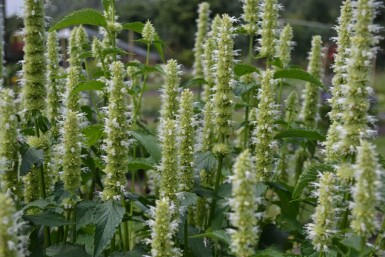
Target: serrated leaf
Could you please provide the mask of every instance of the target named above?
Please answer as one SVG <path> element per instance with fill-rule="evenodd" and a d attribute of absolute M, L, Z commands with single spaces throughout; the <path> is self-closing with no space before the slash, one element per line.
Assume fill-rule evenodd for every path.
<path fill-rule="evenodd" d="M 255 83 L 251 83 L 247 84 L 242 83 L 238 82 L 240 83 L 236 83 L 235 87 L 233 91 L 236 96 L 241 96 L 245 94 L 258 87 L 259 86 Z"/>
<path fill-rule="evenodd" d="M 136 171 L 141 169 L 144 170 L 149 170 L 154 168 L 155 164 L 153 160 L 148 158 L 136 158 L 134 159 L 130 159 L 128 165 L 128 169 L 131 171 Z"/>
<path fill-rule="evenodd" d="M 107 49 L 103 49 L 102 54 L 103 57 L 105 57 L 112 54 L 124 55 L 128 55 L 129 53 L 120 48 L 105 48 Z"/>
<path fill-rule="evenodd" d="M 195 205 L 199 198 L 197 195 L 197 194 L 189 192 L 182 192 L 178 193 L 178 198 L 180 201 L 181 206 L 188 207 L 194 205 Z"/>
<path fill-rule="evenodd" d="M 202 85 L 207 84 L 207 80 L 206 82 L 203 78 L 196 78 L 194 79 L 188 80 L 182 83 L 180 87 L 183 88 L 187 88 L 192 86 L 193 85 Z"/>
<path fill-rule="evenodd" d="M 76 204 L 76 223 L 78 228 L 91 223 L 94 212 L 95 212 L 96 202 L 92 201 L 90 201 L 84 200 L 86 201 L 82 201 Z"/>
<path fill-rule="evenodd" d="M 291 128 L 292 129 L 288 129 L 279 133 L 275 136 L 275 139 L 290 138 L 305 138 L 311 140 L 325 141 L 325 136 L 319 132 L 314 130 L 301 129 L 297 129 Z"/>
<path fill-rule="evenodd" d="M 206 242 L 204 238 L 191 238 L 191 235 L 188 239 L 188 244 L 190 249 L 195 257 L 210 257 L 214 256 L 212 254 L 211 248 L 209 243 L 204 243 Z M 195 234 L 190 232 L 189 234 Z M 195 230 L 192 232 L 196 232 Z"/>
<path fill-rule="evenodd" d="M 123 207 L 114 202 L 115 201 L 110 200 L 97 206 L 96 211 L 93 218 L 94 223 L 96 227 L 94 239 L 94 243 L 95 247 L 93 256 L 95 257 L 99 256 L 106 247 L 110 242 L 112 238 L 115 233 L 116 229 L 122 221 L 125 211 Z"/>
<path fill-rule="evenodd" d="M 55 203 L 50 201 L 51 200 L 45 199 L 40 199 L 29 203 L 26 205 L 25 205 L 23 209 L 26 210 L 30 208 L 38 208 L 42 210 L 43 209 L 51 205 L 56 205 Z"/>
<path fill-rule="evenodd" d="M 97 11 L 93 9 L 81 9 L 83 10 L 75 11 L 65 17 L 50 28 L 49 32 L 67 27 L 79 25 L 83 24 L 86 25 L 90 25 L 106 27 L 107 25 L 105 18 L 102 13 Z"/>
<path fill-rule="evenodd" d="M 29 221 L 36 225 L 40 225 L 52 227 L 56 227 L 73 224 L 72 222 L 67 220 L 61 215 L 57 213 L 51 212 L 46 212 L 36 215 L 27 215 L 23 216 L 24 219 Z"/>
<path fill-rule="evenodd" d="M 283 78 L 296 79 L 304 81 L 309 82 L 322 88 L 324 88 L 324 86 L 322 82 L 320 80 L 309 73 L 301 69 L 295 68 L 291 68 L 289 69 L 285 69 L 276 71 L 274 74 L 274 78 L 276 79 Z"/>
<path fill-rule="evenodd" d="M 244 64 L 240 63 L 242 64 L 236 64 L 234 68 L 234 73 L 239 77 L 244 75 L 256 72 L 256 73 L 260 73 L 260 70 L 254 66 L 248 64 Z"/>
<path fill-rule="evenodd" d="M 144 23 L 140 22 L 130 22 L 132 23 L 127 23 L 123 24 L 123 29 L 130 30 L 136 32 L 140 34 L 142 34 L 143 26 L 144 28 Z"/>
<path fill-rule="evenodd" d="M 95 145 L 104 135 L 104 126 L 100 124 L 96 124 L 88 126 L 82 130 L 82 132 L 86 139 L 85 144 L 89 146 Z"/>
<path fill-rule="evenodd" d="M 78 84 L 72 91 L 71 94 L 77 94 L 82 91 L 89 90 L 96 90 L 101 91 L 104 89 L 105 85 L 104 83 L 100 81 L 92 80 L 93 81 L 89 81 Z"/>
<path fill-rule="evenodd" d="M 301 194 L 304 189 L 305 188 L 312 182 L 316 180 L 318 175 L 321 171 L 321 173 L 328 171 L 333 171 L 333 166 L 325 164 L 314 164 L 307 168 L 300 176 L 293 191 L 292 196 L 293 199 L 297 199 Z"/>
<path fill-rule="evenodd" d="M 192 238 L 210 238 L 218 240 L 223 242 L 229 245 L 230 245 L 231 240 L 229 235 L 223 230 L 218 230 L 214 231 L 197 235 L 191 236 L 189 237 Z"/>
<path fill-rule="evenodd" d="M 198 152 L 195 158 L 196 160 L 196 167 L 198 170 L 202 170 L 203 169 L 207 171 L 210 171 L 215 168 L 217 164 L 217 160 L 213 153 L 211 152 Z"/>
<path fill-rule="evenodd" d="M 46 249 L 46 255 L 50 257 L 66 257 L 70 256 L 83 257 L 90 257 L 90 256 L 86 251 L 84 247 L 84 246 L 77 245 L 73 245 L 66 243 L 68 244 L 62 245 L 55 245 L 51 246 Z"/>
<path fill-rule="evenodd" d="M 145 148 L 148 153 L 152 156 L 156 163 L 159 163 L 161 158 L 161 150 L 156 138 L 152 135 L 145 133 L 141 131 L 134 131 L 133 133 L 132 131 L 132 136 Z"/>
<path fill-rule="evenodd" d="M 43 164 L 44 160 L 44 154 L 43 150 L 39 149 L 41 150 L 34 149 L 36 148 L 29 147 L 22 155 L 22 159 L 20 169 L 20 175 L 22 176 L 26 175 L 32 168 L 34 164 L 35 165 L 39 166 Z"/>

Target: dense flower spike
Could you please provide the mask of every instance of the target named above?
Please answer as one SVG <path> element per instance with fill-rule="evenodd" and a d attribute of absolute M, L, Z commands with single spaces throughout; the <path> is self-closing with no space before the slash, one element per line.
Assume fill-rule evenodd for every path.
<path fill-rule="evenodd" d="M 215 84 L 216 75 L 215 74 L 215 66 L 217 57 L 218 41 L 217 41 L 221 19 L 219 15 L 216 15 L 212 22 L 211 27 L 204 45 L 203 61 L 203 65 L 204 77 L 207 83 L 204 85 L 204 89 L 202 99 L 207 102 L 211 99 L 212 90 Z"/>
<path fill-rule="evenodd" d="M 151 207 L 151 215 L 153 219 L 148 222 L 151 229 L 151 239 L 147 242 L 151 244 L 151 257 L 177 257 L 182 256 L 181 250 L 175 247 L 174 244 L 173 237 L 175 236 L 178 229 L 178 222 L 173 218 L 177 212 L 177 208 L 171 200 L 166 197 L 164 197 L 156 201 L 156 207 Z"/>
<path fill-rule="evenodd" d="M 162 145 L 162 154 L 161 163 L 158 168 L 160 172 L 161 176 L 160 189 L 160 195 L 168 198 L 173 201 L 177 200 L 176 199 L 176 194 L 178 191 L 179 172 L 178 161 L 176 155 L 177 150 L 176 139 L 176 127 L 175 121 L 170 119 L 166 119 L 164 125 L 161 136 L 160 134 Z"/>
<path fill-rule="evenodd" d="M 219 132 L 219 136 L 223 139 L 227 137 L 230 133 L 231 122 L 231 118 L 233 110 L 233 100 L 234 96 L 233 91 L 233 73 L 232 69 L 234 65 L 234 52 L 233 27 L 234 19 L 225 14 L 222 17 L 218 35 L 218 52 L 216 68 L 216 84 L 214 88 L 215 92 L 214 99 L 214 108 L 216 128 Z"/>
<path fill-rule="evenodd" d="M 52 134 L 56 137 L 58 133 L 57 122 L 58 117 L 60 113 L 61 103 L 61 93 L 63 93 L 62 84 L 59 78 L 59 63 L 60 59 L 59 54 L 59 50 L 57 34 L 56 32 L 52 32 L 48 34 L 47 43 L 47 51 L 48 55 L 47 68 L 48 73 L 47 90 L 47 116 L 51 124 L 52 128 Z"/>
<path fill-rule="evenodd" d="M 194 138 L 196 122 L 194 116 L 193 103 L 193 99 L 194 95 L 190 90 L 186 89 L 181 93 L 181 98 L 179 118 L 179 148 L 180 168 L 181 172 L 180 183 L 180 191 L 189 191 L 192 189 L 194 182 Z"/>
<path fill-rule="evenodd" d="M 373 89 L 368 85 L 370 70 L 372 66 L 372 62 L 375 57 L 377 48 L 375 47 L 380 38 L 374 35 L 380 28 L 372 23 L 380 3 L 373 0 L 356 0 L 355 17 L 356 21 L 353 26 L 354 35 L 351 40 L 350 57 L 347 62 L 347 85 L 345 95 L 343 99 L 343 110 L 342 143 L 340 147 L 344 155 L 348 155 L 354 153 L 359 145 L 361 139 L 371 137 L 375 132 L 368 128 L 368 123 L 373 122 L 373 118 L 367 114 L 370 104 L 368 98 Z"/>
<path fill-rule="evenodd" d="M 17 118 L 15 114 L 16 111 L 15 98 L 14 92 L 10 89 L 4 89 L 0 88 L 0 189 L 3 193 L 9 190 L 17 196 L 20 194 L 18 178 L 19 159 L 18 148 L 19 148 L 17 124 Z"/>
<path fill-rule="evenodd" d="M 23 179 L 24 187 L 24 192 L 23 190 L 24 197 L 24 201 L 25 203 L 29 203 L 39 199 L 40 193 L 39 176 L 40 168 L 39 168 L 35 166 L 33 167 L 32 167 L 30 172 L 21 179 Z"/>
<path fill-rule="evenodd" d="M 88 48 L 89 42 L 88 35 L 84 27 L 80 25 L 77 29 L 76 34 L 76 46 L 78 49 L 79 53 L 81 53 Z M 80 56 L 79 57 L 80 59 Z"/>
<path fill-rule="evenodd" d="M 294 44 L 293 40 L 292 42 L 293 36 L 293 32 L 292 28 L 290 24 L 287 24 L 281 32 L 276 51 L 277 56 L 281 61 L 283 65 L 283 67 L 287 67 L 289 64 L 291 60 L 291 54 Z"/>
<path fill-rule="evenodd" d="M 265 0 L 261 3 L 260 10 L 260 14 L 261 22 L 259 34 L 261 35 L 261 38 L 258 40 L 260 44 L 259 51 L 261 56 L 270 58 L 275 56 L 276 45 L 278 38 L 278 19 L 279 15 L 278 13 L 282 8 L 282 7 L 277 0 Z"/>
<path fill-rule="evenodd" d="M 25 44 L 24 48 L 23 75 L 21 82 L 22 87 L 23 85 L 22 94 L 22 100 L 24 109 L 31 111 L 32 110 L 44 110 L 46 103 L 45 96 L 46 98 L 46 91 L 45 87 L 46 83 L 46 69 L 45 46 L 45 23 L 44 0 L 24 0 L 24 21 L 25 25 L 24 32 Z"/>
<path fill-rule="evenodd" d="M 178 65 L 176 60 L 169 60 L 165 68 L 166 78 L 165 83 L 162 89 L 162 104 L 160 114 L 161 115 L 160 119 L 160 123 L 158 129 L 158 133 L 162 135 L 162 131 L 164 120 L 171 119 L 175 120 L 178 111 L 179 105 L 178 98 L 180 79 L 181 74 L 182 74 L 180 65 Z"/>
<path fill-rule="evenodd" d="M 197 31 L 195 36 L 194 55 L 194 60 L 193 73 L 195 77 L 199 77 L 202 78 L 204 74 L 203 67 L 203 63 L 202 56 L 204 52 L 204 41 L 207 35 L 209 24 L 210 5 L 206 2 L 203 2 L 199 4 L 198 11 L 199 16 L 197 20 L 196 19 L 197 25 Z"/>
<path fill-rule="evenodd" d="M 23 227 L 23 223 L 19 223 L 21 218 L 22 213 L 16 211 L 15 205 L 10 197 L 6 194 L 0 193 L 0 200 L 1 204 L 0 213 L 0 257 L 23 257 L 28 255 L 26 244 L 28 239 L 20 235 L 20 231 Z"/>
<path fill-rule="evenodd" d="M 320 94 L 318 86 L 315 85 L 308 82 L 304 91 L 303 99 L 304 97 L 301 113 L 301 117 L 305 125 L 310 128 L 315 128 L 319 119 L 319 102 Z M 322 69 L 322 64 L 321 60 L 322 54 L 322 41 L 320 36 L 313 36 L 312 43 L 311 51 L 309 57 L 308 72 L 316 78 L 321 79 Z"/>
<path fill-rule="evenodd" d="M 332 94 L 332 97 L 329 101 L 331 108 L 329 115 L 331 122 L 331 124 L 327 134 L 327 139 L 325 143 L 325 151 L 327 160 L 331 161 L 340 159 L 341 153 L 338 149 L 339 144 L 338 143 L 341 139 L 341 128 L 342 122 L 341 115 L 343 112 L 343 106 L 341 101 L 345 96 L 342 89 L 346 87 L 347 79 L 346 72 L 347 62 L 349 55 L 351 32 L 351 27 L 353 16 L 352 4 L 350 0 L 346 0 L 343 4 L 340 17 L 339 17 L 337 29 L 338 37 L 336 41 L 337 45 L 337 52 L 335 56 L 334 70 L 335 74 L 332 81 L 333 86 L 331 90 Z"/>
<path fill-rule="evenodd" d="M 258 27 L 257 25 L 258 21 L 259 5 L 260 0 L 241 0 L 243 3 L 243 11 L 242 18 L 245 23 L 243 26 L 246 31 L 249 35 L 254 35 L 258 31 Z"/>
<path fill-rule="evenodd" d="M 73 94 L 72 92 L 74 88 L 78 85 L 79 81 L 79 69 L 76 67 L 70 67 L 68 72 L 66 85 L 65 100 L 65 107 L 66 109 L 71 111 L 76 112 L 80 110 L 79 98 L 79 94 Z"/>
<path fill-rule="evenodd" d="M 203 125 L 200 138 L 199 137 L 200 143 L 200 149 L 202 152 L 206 152 L 211 150 L 213 146 L 214 142 L 214 125 L 213 121 L 214 117 L 213 108 L 213 101 L 207 101 L 205 105 L 203 112 L 204 117 L 203 118 Z"/>
<path fill-rule="evenodd" d="M 317 197 L 317 206 L 315 212 L 312 217 L 314 223 L 307 224 L 306 229 L 307 227 L 308 238 L 311 240 L 314 247 L 317 251 L 327 252 L 330 245 L 332 245 L 332 237 L 335 233 L 337 217 L 338 211 L 336 207 L 337 197 L 338 197 L 336 185 L 336 178 L 334 174 L 329 172 L 324 173 L 319 175 L 319 182 L 314 184 L 317 189 L 314 194 L 315 197 Z"/>
<path fill-rule="evenodd" d="M 298 95 L 296 91 L 294 91 L 290 93 L 285 102 L 286 111 L 285 114 L 285 121 L 289 124 L 297 120 L 298 116 Z"/>
<path fill-rule="evenodd" d="M 256 175 L 259 180 L 268 180 L 273 172 L 273 158 L 274 152 L 277 147 L 277 143 L 274 139 L 274 134 L 273 132 L 275 120 L 279 115 L 275 101 L 275 90 L 277 85 L 277 81 L 273 77 L 274 74 L 272 70 L 266 70 L 262 75 L 261 87 L 258 94 L 259 103 L 256 112 L 256 126 L 253 132 L 253 142 L 256 146 L 255 150 L 256 160 Z"/>
<path fill-rule="evenodd" d="M 75 112 L 71 110 L 67 110 L 65 116 L 64 124 L 63 129 L 63 140 L 62 144 L 63 150 L 62 154 L 63 160 L 63 170 L 62 179 L 64 183 L 64 188 L 70 192 L 71 194 L 75 194 L 75 191 L 80 188 L 81 178 L 81 144 L 82 140 L 81 136 L 80 123 L 81 116 Z"/>
<path fill-rule="evenodd" d="M 110 67 L 112 78 L 109 89 L 109 102 L 105 127 L 105 131 L 107 135 L 105 142 L 106 159 L 106 165 L 105 170 L 106 176 L 104 184 L 103 197 L 104 200 L 115 199 L 120 199 L 125 188 L 125 175 L 128 171 L 129 130 L 129 113 L 127 97 L 127 89 L 124 82 L 125 72 L 123 63 L 119 62 L 113 62 Z"/>
<path fill-rule="evenodd" d="M 154 27 L 152 23 L 148 20 L 147 21 L 144 26 L 142 32 L 142 36 L 145 41 L 149 44 L 150 44 L 155 40 L 156 32 Z"/>
<path fill-rule="evenodd" d="M 376 205 L 379 203 L 382 185 L 380 178 L 380 168 L 378 163 L 378 159 L 375 147 L 370 143 L 366 141 L 362 141 L 360 146 L 358 148 L 356 164 L 354 165 L 355 175 L 355 180 L 356 182 L 352 190 L 353 203 L 351 203 L 352 209 L 352 218 L 350 226 L 356 234 L 364 237 L 368 237 L 374 234 L 379 226 L 376 221 Z"/>
<path fill-rule="evenodd" d="M 234 165 L 234 174 L 230 178 L 232 185 L 232 193 L 229 203 L 231 210 L 229 217 L 231 224 L 236 229 L 230 230 L 231 238 L 231 249 L 234 254 L 239 257 L 247 257 L 255 255 L 255 247 L 257 246 L 259 229 L 258 228 L 257 210 L 260 200 L 256 196 L 256 189 L 257 182 L 254 173 L 254 169 L 249 150 L 246 150 L 239 155 Z"/>
<path fill-rule="evenodd" d="M 5 43 L 4 45 L 4 40 L 5 34 L 4 36 L 5 30 L 5 29 L 4 25 L 5 19 L 3 10 L 5 9 L 1 8 L 0 13 L 0 80 L 2 81 L 5 75 L 5 68 L 4 66 L 5 62 L 4 58 L 5 54 L 4 51 Z"/>

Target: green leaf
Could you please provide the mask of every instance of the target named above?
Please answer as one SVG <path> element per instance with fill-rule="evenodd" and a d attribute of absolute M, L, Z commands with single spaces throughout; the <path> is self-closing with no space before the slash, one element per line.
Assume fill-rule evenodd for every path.
<path fill-rule="evenodd" d="M 195 205 L 199 198 L 197 195 L 197 194 L 189 192 L 180 192 L 182 193 L 178 193 L 178 198 L 180 201 L 181 206 L 189 207 L 190 206 Z"/>
<path fill-rule="evenodd" d="M 274 75 L 275 80 L 276 79 L 283 78 L 296 79 L 304 81 L 309 82 L 322 88 L 324 88 L 324 86 L 320 80 L 309 73 L 301 69 L 295 68 L 291 68 L 289 69 L 285 69 L 276 71 Z"/>
<path fill-rule="evenodd" d="M 197 235 L 191 236 L 189 237 L 192 238 L 210 238 L 221 241 L 229 245 L 230 245 L 231 240 L 229 235 L 223 230 L 217 230 L 215 231 L 214 231 Z"/>
<path fill-rule="evenodd" d="M 258 86 L 260 86 L 255 83 L 243 84 L 245 83 L 237 82 L 233 91 L 236 96 L 241 96 L 245 94 L 258 87 Z"/>
<path fill-rule="evenodd" d="M 293 128 L 286 130 L 279 133 L 275 136 L 275 139 L 290 138 L 305 138 L 311 140 L 325 141 L 325 136 L 319 132 L 314 130 L 300 129 L 296 129 Z"/>
<path fill-rule="evenodd" d="M 48 199 L 40 199 L 29 203 L 26 205 L 25 205 L 23 209 L 26 210 L 30 208 L 39 208 L 41 210 L 45 209 L 47 207 L 52 205 L 55 206 L 56 204 Z"/>
<path fill-rule="evenodd" d="M 86 139 L 85 144 L 89 146 L 95 145 L 104 135 L 104 126 L 100 124 L 96 124 L 88 126 L 82 130 L 82 132 Z"/>
<path fill-rule="evenodd" d="M 192 86 L 193 85 L 203 85 L 208 83 L 202 78 L 196 78 L 194 79 L 188 80 L 184 82 L 179 86 L 182 88 L 187 88 Z"/>
<path fill-rule="evenodd" d="M 20 175 L 23 176 L 27 174 L 31 169 L 33 165 L 35 165 L 39 166 L 43 164 L 44 160 L 44 154 L 43 150 L 39 149 L 41 150 L 34 149 L 36 148 L 29 147 L 22 155 L 22 157 L 20 169 Z"/>
<path fill-rule="evenodd" d="M 89 90 L 96 90 L 101 91 L 104 89 L 105 85 L 103 82 L 99 81 L 91 80 L 93 81 L 89 81 L 78 84 L 72 91 L 71 94 L 77 94 L 82 91 Z"/>
<path fill-rule="evenodd" d="M 117 252 L 113 253 L 111 257 L 141 257 L 147 254 L 146 253 L 144 250 L 140 249 L 139 250 L 135 250 L 127 252 Z"/>
<path fill-rule="evenodd" d="M 72 222 L 67 220 L 61 215 L 57 213 L 51 212 L 45 212 L 37 215 L 23 216 L 24 219 L 29 221 L 36 225 L 40 225 L 52 227 L 57 227 L 65 225 L 69 225 L 73 224 Z"/>
<path fill-rule="evenodd" d="M 83 24 L 88 25 L 90 25 L 106 27 L 107 25 L 105 18 L 102 13 L 97 11 L 93 9 L 81 9 L 83 10 L 75 11 L 65 17 L 50 28 L 49 32 L 67 27 L 79 25 Z"/>
<path fill-rule="evenodd" d="M 240 63 L 241 64 L 236 64 L 234 68 L 234 73 L 239 77 L 244 75 L 256 72 L 256 73 L 260 73 L 260 70 L 254 66 L 248 64 L 244 64 Z"/>
<path fill-rule="evenodd" d="M 130 30 L 140 34 L 142 34 L 143 26 L 144 28 L 144 23 L 140 22 L 130 22 L 132 23 L 127 23 L 123 24 L 123 29 Z"/>
<path fill-rule="evenodd" d="M 86 251 L 84 247 L 84 246 L 77 245 L 73 245 L 66 243 L 68 244 L 62 245 L 55 245 L 51 246 L 46 249 L 46 255 L 50 257 L 66 257 L 70 256 L 83 257 L 90 257 L 90 256 Z"/>
<path fill-rule="evenodd" d="M 115 201 L 110 200 L 97 206 L 96 211 L 94 215 L 93 220 L 96 226 L 94 241 L 95 249 L 94 247 L 94 252 L 93 256 L 95 257 L 99 256 L 106 247 L 110 242 L 112 238 L 115 233 L 116 229 L 122 221 L 125 211 L 123 207 L 114 202 Z"/>
<path fill-rule="evenodd" d="M 194 235 L 198 232 L 194 229 L 190 229 L 193 231 L 189 231 L 190 236 L 192 234 L 193 236 L 191 236 L 188 239 L 188 245 L 192 252 L 195 257 L 212 257 L 212 253 L 210 244 L 209 243 L 205 243 L 206 241 L 206 239 L 202 238 L 192 238 Z"/>
<path fill-rule="evenodd" d="M 120 48 L 105 48 L 107 49 L 103 49 L 102 54 L 103 57 L 105 57 L 112 54 L 123 55 L 128 55 L 129 53 Z"/>
<path fill-rule="evenodd" d="M 202 170 L 203 169 L 207 171 L 211 171 L 212 170 L 216 167 L 217 163 L 217 160 L 213 153 L 208 151 L 209 152 L 201 152 L 197 153 L 196 158 L 195 156 L 196 162 L 196 167 L 198 170 Z"/>
<path fill-rule="evenodd" d="M 333 171 L 333 166 L 325 164 L 314 164 L 307 168 L 300 176 L 297 182 L 292 194 L 292 198 L 295 199 L 299 197 L 304 189 L 305 188 L 312 182 L 316 180 L 318 175 L 321 171 L 321 173 L 328 171 Z"/>
<path fill-rule="evenodd" d="M 148 170 L 153 169 L 155 165 L 154 161 L 150 158 L 134 158 L 136 159 L 131 159 L 129 160 L 128 169 L 131 171 L 144 170 Z"/>
<path fill-rule="evenodd" d="M 85 200 L 86 201 L 82 201 L 76 204 L 76 223 L 78 228 L 89 224 L 92 222 L 92 217 L 95 211 L 96 204 L 97 203 L 93 201 L 89 201 Z"/>
<path fill-rule="evenodd" d="M 152 156 L 156 163 L 159 163 L 161 158 L 161 150 L 156 138 L 152 135 L 145 133 L 142 131 L 134 131 L 133 133 L 132 131 L 132 136 L 145 148 L 148 153 Z"/>
<path fill-rule="evenodd" d="M 283 257 L 286 255 L 284 255 L 280 252 L 276 250 L 272 249 L 266 249 L 266 250 L 255 252 L 257 253 L 253 256 L 256 257 Z"/>

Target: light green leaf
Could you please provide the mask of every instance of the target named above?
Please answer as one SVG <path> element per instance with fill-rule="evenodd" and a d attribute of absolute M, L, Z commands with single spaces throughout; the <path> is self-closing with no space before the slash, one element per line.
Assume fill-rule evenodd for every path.
<path fill-rule="evenodd" d="M 136 159 L 131 159 L 129 160 L 128 169 L 131 171 L 136 171 L 141 169 L 144 170 L 149 170 L 154 168 L 155 164 L 155 162 L 150 158 L 134 158 Z"/>
<path fill-rule="evenodd" d="M 93 218 L 94 224 L 96 225 L 96 229 L 95 233 L 94 242 L 95 247 L 93 256 L 98 257 L 107 246 L 110 242 L 112 238 L 115 233 L 116 229 L 122 221 L 125 211 L 125 209 L 114 201 L 110 200 L 97 206 L 96 211 Z"/>
<path fill-rule="evenodd" d="M 85 144 L 89 146 L 95 145 L 104 135 L 104 126 L 100 124 L 96 124 L 85 127 L 82 131 L 82 132 L 86 139 Z"/>
<path fill-rule="evenodd" d="M 61 215 L 57 213 L 51 212 L 45 212 L 37 215 L 23 216 L 24 219 L 29 221 L 36 225 L 40 225 L 52 227 L 57 227 L 65 225 L 70 225 L 73 223 L 72 222 L 67 220 Z"/>
<path fill-rule="evenodd" d="M 333 166 L 325 164 L 314 164 L 307 168 L 300 176 L 294 189 L 292 194 L 292 198 L 295 199 L 299 197 L 304 189 L 305 188 L 312 182 L 316 180 L 318 175 L 321 171 L 321 173 L 328 171 L 333 171 Z"/>
<path fill-rule="evenodd" d="M 260 73 L 260 70 L 254 66 L 247 64 L 239 63 L 241 64 L 236 64 L 234 68 L 234 73 L 239 77 L 244 75 L 256 72 L 256 73 Z"/>
<path fill-rule="evenodd" d="M 304 81 L 309 82 L 322 88 L 324 88 L 324 86 L 320 80 L 309 73 L 301 69 L 295 68 L 291 68 L 289 69 L 285 69 L 276 71 L 274 75 L 275 80 L 276 79 L 283 78 L 296 79 Z"/>
<path fill-rule="evenodd" d="M 314 130 L 300 129 L 289 129 L 278 133 L 275 137 L 275 139 L 290 138 L 305 138 L 311 140 L 325 141 L 325 136 L 319 132 Z"/>
<path fill-rule="evenodd" d="M 189 237 L 192 238 L 210 238 L 221 241 L 229 245 L 231 241 L 230 236 L 223 230 L 218 230 L 214 231 L 197 235 L 191 236 Z"/>
<path fill-rule="evenodd" d="M 55 245 L 51 246 L 46 249 L 46 255 L 50 257 L 66 257 L 70 256 L 83 257 L 91 257 L 87 253 L 84 248 L 84 246 L 77 245 L 73 245 L 66 243 L 68 244 L 62 245 Z"/>
<path fill-rule="evenodd" d="M 133 133 L 132 131 L 132 136 L 145 148 L 148 153 L 152 156 L 156 163 L 159 163 L 161 158 L 161 150 L 156 138 L 152 135 L 146 133 L 142 131 L 134 131 Z"/>
<path fill-rule="evenodd" d="M 79 25 L 83 24 L 86 25 L 90 25 L 106 27 L 107 25 L 105 18 L 102 13 L 97 11 L 93 9 L 81 9 L 83 10 L 75 11 L 65 17 L 50 28 L 49 32 L 67 27 Z"/>
<path fill-rule="evenodd" d="M 185 88 L 191 87 L 193 85 L 203 85 L 208 83 L 202 78 L 196 78 L 194 79 L 188 80 L 182 83 L 180 87 Z"/>
<path fill-rule="evenodd" d="M 198 198 L 197 194 L 189 192 L 180 192 L 182 193 L 178 193 L 178 199 L 180 200 L 181 206 L 189 207 L 190 206 L 195 205 L 198 200 L 199 196 Z"/>
<path fill-rule="evenodd" d="M 104 89 L 105 85 L 104 83 L 100 81 L 92 80 L 93 81 L 89 81 L 78 84 L 72 91 L 71 94 L 77 94 L 82 91 L 89 90 L 96 90 L 101 91 Z"/>

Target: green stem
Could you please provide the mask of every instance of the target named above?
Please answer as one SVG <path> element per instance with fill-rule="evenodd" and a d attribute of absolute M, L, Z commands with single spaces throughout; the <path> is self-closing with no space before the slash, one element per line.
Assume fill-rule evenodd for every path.
<path fill-rule="evenodd" d="M 63 240 L 64 244 L 66 244 L 68 236 L 69 229 L 69 225 L 65 225 L 64 234 Z M 71 213 L 70 209 L 68 209 L 67 212 L 67 217 L 66 217 L 68 221 L 70 221 Z"/>
<path fill-rule="evenodd" d="M 280 84 L 278 98 L 278 104 L 279 106 L 282 102 L 282 97 L 283 85 L 283 81 L 284 80 L 280 79 Z"/>
<path fill-rule="evenodd" d="M 123 228 L 123 242 L 124 248 L 127 252 L 129 249 L 129 243 L 130 245 L 129 238 L 128 226 L 127 222 L 123 222 L 122 224 Z M 125 210 L 127 210 L 127 206 L 125 198 L 123 196 L 122 200 L 122 204 Z"/>
<path fill-rule="evenodd" d="M 221 176 L 222 171 L 223 161 L 224 156 L 219 156 L 217 173 L 216 174 L 215 186 L 214 187 L 215 196 L 217 195 L 219 187 Z M 211 226 L 214 216 L 215 209 L 216 205 L 216 199 L 214 198 L 212 202 L 210 211 L 209 220 L 209 224 L 207 225 Z"/>
<path fill-rule="evenodd" d="M 188 254 L 188 216 L 187 218 L 188 214 L 186 211 L 186 215 L 187 215 L 185 220 L 184 227 L 184 253 L 186 257 Z"/>
<path fill-rule="evenodd" d="M 72 214 L 72 219 L 73 223 L 72 228 L 72 240 L 75 245 L 77 239 L 76 228 L 76 204 L 75 202 L 73 209 L 71 210 Z"/>
<path fill-rule="evenodd" d="M 128 230 L 129 236 L 129 250 L 131 250 L 134 248 L 133 239 L 134 237 L 132 217 L 133 217 L 133 203 L 131 200 L 130 205 L 130 210 L 129 215 L 131 219 L 128 223 L 129 225 L 129 232 Z M 131 193 L 134 193 L 135 191 L 135 174 L 136 173 L 132 172 L 131 185 Z"/>
<path fill-rule="evenodd" d="M 377 248 L 379 245 L 381 241 L 382 235 L 384 234 L 385 230 L 385 218 L 382 223 L 381 228 L 377 235 L 377 237 L 375 243 L 373 247 L 373 249 L 369 257 L 375 256 L 374 255 L 375 253 Z"/>

